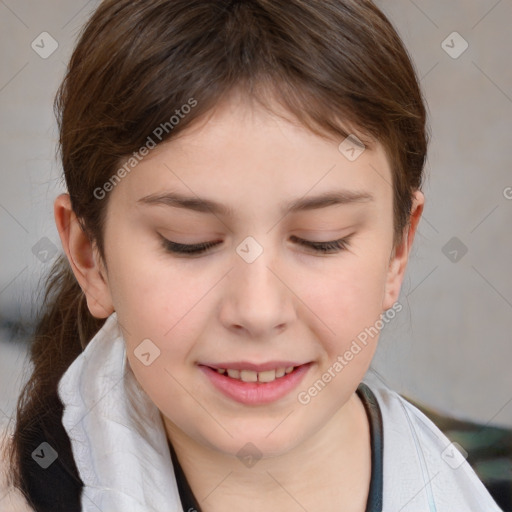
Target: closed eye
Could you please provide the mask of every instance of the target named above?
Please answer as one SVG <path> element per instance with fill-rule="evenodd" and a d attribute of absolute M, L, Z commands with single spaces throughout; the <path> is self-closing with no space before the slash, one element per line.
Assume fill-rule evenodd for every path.
<path fill-rule="evenodd" d="M 295 241 L 301 245 L 305 246 L 314 250 L 315 251 L 323 253 L 339 252 L 348 248 L 350 239 L 352 235 L 337 240 L 322 242 L 316 242 L 305 240 L 294 236 L 290 237 Z"/>
<path fill-rule="evenodd" d="M 199 255 L 205 253 L 210 249 L 222 243 L 222 241 L 204 242 L 196 244 L 182 244 L 167 239 L 161 236 L 163 246 L 165 250 L 171 253 L 189 256 Z M 294 242 L 318 253 L 327 254 L 337 253 L 347 249 L 349 246 L 349 242 L 352 235 L 346 237 L 341 239 L 323 242 L 318 242 L 310 241 L 293 236 L 291 238 Z"/>

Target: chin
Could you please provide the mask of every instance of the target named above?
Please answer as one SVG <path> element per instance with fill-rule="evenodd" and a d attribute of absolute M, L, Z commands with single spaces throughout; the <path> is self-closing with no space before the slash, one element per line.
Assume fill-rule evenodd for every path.
<path fill-rule="evenodd" d="M 281 419 L 276 421 L 274 417 L 272 420 L 268 420 L 256 422 L 250 420 L 246 421 L 241 421 L 237 420 L 237 424 L 231 428 L 225 422 L 225 427 L 233 437 L 226 435 L 217 436 L 214 440 L 210 435 L 206 440 L 207 444 L 212 448 L 225 454 L 234 456 L 238 458 L 246 456 L 259 458 L 275 457 L 283 455 L 292 450 L 301 443 L 306 434 L 291 423 L 285 426 L 286 420 L 280 425 Z"/>

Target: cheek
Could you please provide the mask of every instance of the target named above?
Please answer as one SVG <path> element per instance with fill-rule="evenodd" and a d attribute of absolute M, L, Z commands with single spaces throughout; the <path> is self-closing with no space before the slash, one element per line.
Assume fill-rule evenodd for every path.
<path fill-rule="evenodd" d="M 315 305 L 314 311 L 318 318 L 316 322 L 318 330 L 315 334 L 322 343 L 323 355 L 319 363 L 319 367 L 301 387 L 297 394 L 297 401 L 311 417 L 326 419 L 337 412 L 355 390 L 367 371 L 376 349 L 379 336 L 378 321 L 382 312 L 382 301 L 385 287 L 386 259 L 372 256 L 338 266 L 338 271 L 315 283 L 304 283 L 304 288 L 308 290 L 307 302 Z"/>
<path fill-rule="evenodd" d="M 113 301 L 119 319 L 129 336 L 133 338 L 135 332 L 139 336 L 147 337 L 164 338 L 171 335 L 176 326 L 184 319 L 204 287 L 204 280 L 196 273 L 183 271 L 183 267 L 177 264 L 172 264 L 171 259 L 162 254 L 157 255 L 144 247 L 136 248 L 128 254 L 112 254 L 112 271 L 109 276 Z"/>
<path fill-rule="evenodd" d="M 208 280 L 196 274 L 180 271 L 178 266 L 172 267 L 165 258 L 156 258 L 139 250 L 119 258 L 116 265 L 112 265 L 112 294 L 114 305 L 126 344 L 127 357 L 137 379 L 148 394 L 157 402 L 159 392 L 165 393 L 167 401 L 179 392 L 179 385 L 188 368 L 189 355 L 194 345 L 194 341 L 200 337 L 201 322 L 197 315 L 203 314 L 200 300 Z"/>
<path fill-rule="evenodd" d="M 314 276 L 308 274 L 297 288 L 301 290 L 298 294 L 304 302 L 311 310 L 317 318 L 316 323 L 319 330 L 319 337 L 324 340 L 325 347 L 330 357 L 334 357 L 334 352 L 339 352 L 366 328 L 374 325 L 382 312 L 382 304 L 385 287 L 386 271 L 385 256 L 378 257 L 375 253 L 366 257 L 354 256 L 339 262 L 333 262 L 331 267 Z"/>
<path fill-rule="evenodd" d="M 138 258 L 125 258 L 123 273 L 126 278 L 118 275 L 116 281 L 116 297 L 114 301 L 126 344 L 127 357 L 136 379 L 152 401 L 164 415 L 178 423 L 185 410 L 187 422 L 204 421 L 195 399 L 197 392 L 194 387 L 196 383 L 189 377 L 192 366 L 192 353 L 196 341 L 202 337 L 201 330 L 204 323 L 207 301 L 201 300 L 208 288 L 208 277 L 177 271 L 164 260 L 159 264 L 153 256 L 153 264 L 145 267 L 138 265 Z"/>

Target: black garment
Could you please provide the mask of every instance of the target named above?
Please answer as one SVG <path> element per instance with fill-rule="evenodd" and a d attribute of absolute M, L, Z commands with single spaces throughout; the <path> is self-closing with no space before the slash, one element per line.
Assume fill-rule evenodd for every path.
<path fill-rule="evenodd" d="M 371 440 L 371 480 L 366 508 L 366 512 L 382 512 L 383 492 L 383 425 L 381 412 L 375 396 L 371 390 L 366 384 L 362 382 L 356 391 L 362 402 L 366 411 L 369 421 Z M 169 441 L 169 446 L 181 501 L 184 512 L 201 512 L 201 509 L 191 490 L 175 452 L 171 443 Z"/>
<path fill-rule="evenodd" d="M 23 432 L 20 461 L 20 470 L 26 486 L 21 490 L 27 499 L 28 506 L 37 512 L 78 512 L 82 511 L 81 502 L 81 494 L 83 486 L 72 452 L 70 440 L 61 420 L 63 409 L 62 403 L 55 392 L 45 398 L 45 402 L 41 406 L 41 411 L 35 419 L 24 427 Z M 43 442 L 48 443 L 58 454 L 57 459 L 46 469 L 37 463 L 37 457 L 33 454 L 39 454 L 42 450 L 41 446 Z M 0 512 L 6 512 L 2 506 L 2 497 L 0 497 Z"/>

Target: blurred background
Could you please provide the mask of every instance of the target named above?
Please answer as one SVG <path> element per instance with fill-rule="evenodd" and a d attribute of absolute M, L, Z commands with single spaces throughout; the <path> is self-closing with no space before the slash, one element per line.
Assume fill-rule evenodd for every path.
<path fill-rule="evenodd" d="M 424 408 L 444 426 L 473 455 L 483 448 L 496 451 L 494 467 L 485 469 L 488 483 L 512 478 L 509 431 L 512 427 L 512 270 L 512 240 L 510 224 L 512 217 L 512 30 L 512 2 L 503 0 L 391 0 L 376 2 L 394 23 L 414 61 L 428 105 L 432 135 L 424 188 L 426 203 L 400 299 L 403 309 L 384 329 L 369 377 L 380 380 Z M 58 134 L 51 106 L 79 30 L 99 2 L 95 0 L 0 0 L 0 118 L 1 122 L 0 233 L 0 423 L 12 416 L 18 392 L 31 370 L 26 357 L 30 334 L 39 302 L 39 282 L 61 249 L 53 218 L 53 198 L 64 189 L 60 176 L 60 165 L 55 155 Z M 479 436 L 476 448 L 462 433 L 472 424 L 488 430 L 485 439 Z"/>

